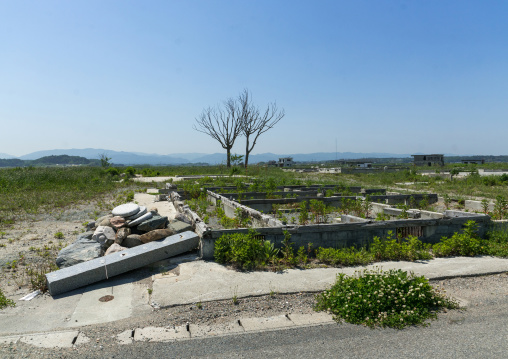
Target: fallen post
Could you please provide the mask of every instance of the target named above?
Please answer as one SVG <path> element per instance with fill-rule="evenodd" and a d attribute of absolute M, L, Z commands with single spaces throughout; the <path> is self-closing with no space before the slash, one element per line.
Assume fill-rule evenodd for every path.
<path fill-rule="evenodd" d="M 170 257 L 179 255 L 199 247 L 199 237 L 195 232 L 188 231 L 182 233 L 176 234 L 161 240 L 151 242 L 108 255 L 84 262 L 68 267 L 46 274 L 48 288 L 51 295 L 61 294 L 77 288 L 91 284 L 147 265 Z"/>

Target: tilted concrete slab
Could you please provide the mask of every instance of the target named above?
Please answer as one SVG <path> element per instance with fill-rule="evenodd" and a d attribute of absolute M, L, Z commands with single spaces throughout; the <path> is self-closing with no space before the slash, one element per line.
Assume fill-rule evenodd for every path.
<path fill-rule="evenodd" d="M 140 328 L 136 329 L 134 333 L 134 340 L 136 341 L 159 342 L 172 341 L 180 339 L 190 339 L 190 333 L 185 326 L 178 326 L 173 328 L 156 327 L 152 327 Z"/>
<path fill-rule="evenodd" d="M 162 240 L 150 242 L 133 248 L 128 249 L 89 261 L 85 262 L 53 272 L 47 274 L 46 277 L 50 294 L 55 295 L 62 293 L 124 273 L 167 258 L 181 254 L 194 249 L 199 245 L 199 237 L 193 232 L 188 231 L 168 237 Z"/>
<path fill-rule="evenodd" d="M 330 314 L 323 312 L 315 312 L 317 313 L 308 314 L 292 313 L 288 315 L 290 320 L 296 325 L 299 326 L 313 325 L 334 323 L 333 316 Z"/>
<path fill-rule="evenodd" d="M 180 264 L 178 275 L 160 277 L 155 279 L 153 283 L 153 292 L 151 298 L 163 308 L 179 305 L 216 300 L 228 300 L 235 296 L 239 298 L 252 296 L 267 295 L 271 292 L 284 293 L 291 293 L 321 291 L 330 287 L 335 281 L 337 274 L 354 275 L 357 270 L 381 268 L 384 270 L 399 269 L 425 276 L 430 279 L 440 279 L 450 277 L 500 273 L 508 271 L 508 259 L 492 257 L 455 257 L 451 258 L 437 258 L 429 261 L 407 262 L 403 261 L 393 262 L 382 262 L 367 266 L 339 268 L 321 268 L 304 270 L 292 269 L 277 273 L 271 272 L 238 272 L 213 262 L 197 261 Z"/>
<path fill-rule="evenodd" d="M 295 326 L 295 323 L 290 320 L 286 315 L 281 315 L 277 316 L 262 318 L 244 318 L 240 319 L 240 323 L 246 332 L 249 331 L 255 331 L 275 329 L 283 328 L 288 327 Z"/>
<path fill-rule="evenodd" d="M 239 324 L 238 320 L 235 321 L 230 323 L 224 324 L 206 325 L 202 325 L 190 324 L 190 333 L 192 338 L 218 336 L 234 334 L 242 333 L 246 330 Z"/>
<path fill-rule="evenodd" d="M 46 348 L 53 348 L 57 347 L 64 348 L 68 348 L 73 346 L 77 340 L 79 333 L 78 331 L 63 331 L 61 332 L 40 333 L 22 336 L 19 341 L 21 342 L 39 347 Z"/>

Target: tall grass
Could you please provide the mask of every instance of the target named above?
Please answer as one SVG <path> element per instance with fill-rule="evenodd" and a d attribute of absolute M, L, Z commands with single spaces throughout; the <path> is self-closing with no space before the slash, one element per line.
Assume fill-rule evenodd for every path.
<path fill-rule="evenodd" d="M 21 216 L 27 214 L 31 215 L 77 203 L 98 198 L 105 193 L 110 192 L 125 185 L 106 173 L 103 169 L 95 167 L 71 167 L 59 168 L 30 167 L 26 168 L 0 169 L 0 227 L 13 223 Z"/>

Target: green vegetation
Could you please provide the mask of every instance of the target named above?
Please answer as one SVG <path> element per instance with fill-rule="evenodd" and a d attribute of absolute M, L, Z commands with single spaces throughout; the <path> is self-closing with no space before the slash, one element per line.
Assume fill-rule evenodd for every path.
<path fill-rule="evenodd" d="M 47 284 L 45 275 L 50 272 L 57 270 L 58 268 L 55 263 L 56 257 L 58 253 L 63 247 L 62 243 L 58 243 L 58 245 L 46 245 L 40 248 L 38 248 L 31 246 L 29 250 L 34 253 L 34 257 L 28 260 L 22 252 L 20 252 L 17 259 L 7 262 L 3 268 L 7 277 L 19 286 L 29 285 L 32 290 L 40 290 L 44 293 L 47 289 Z"/>
<path fill-rule="evenodd" d="M 52 156 L 47 156 L 34 160 L 8 159 L 0 159 L 0 167 L 17 167 L 40 166 L 45 166 L 68 165 L 84 165 L 91 166 L 100 164 L 98 160 L 92 160 L 82 157 L 78 156 L 60 155 L 50 155 Z"/>
<path fill-rule="evenodd" d="M 96 167 L 71 167 L 59 168 L 30 167 L 26 168 L 0 169 L 0 228 L 13 223 L 24 216 L 45 212 L 49 213 L 72 204 L 101 198 L 107 194 L 132 184 L 115 182 L 114 178 L 107 175 L 103 169 Z"/>
<path fill-rule="evenodd" d="M 410 325 L 425 325 L 427 320 L 437 318 L 436 312 L 444 308 L 457 308 L 458 304 L 433 288 L 425 277 L 418 277 L 400 270 L 391 270 L 387 272 L 378 269 L 373 271 L 365 270 L 353 276 L 347 276 L 341 272 L 337 277 L 336 283 L 329 289 L 316 296 L 315 311 L 327 311 L 333 314 L 335 320 L 339 321 L 343 320 L 353 324 L 361 324 L 371 327 L 390 327 L 400 329 Z"/>
<path fill-rule="evenodd" d="M 4 294 L 0 288 L 0 310 L 5 308 L 9 306 L 13 307 L 15 306 L 15 302 L 10 299 L 6 298 Z"/>
<path fill-rule="evenodd" d="M 306 247 L 300 247 L 296 252 L 288 232 L 284 230 L 284 239 L 281 244 L 281 248 L 275 248 L 274 244 L 264 239 L 254 230 L 250 230 L 248 234 L 240 233 L 223 235 L 216 242 L 214 255 L 217 262 L 223 264 L 228 264 L 243 270 L 288 268 L 298 266 L 305 267 L 314 264 L 322 263 L 333 266 L 351 266 L 364 265 L 381 261 L 406 261 L 427 260 L 437 257 L 458 255 L 463 256 L 489 255 L 503 257 L 508 257 L 508 231 L 493 231 L 488 233 L 487 239 L 481 239 L 477 234 L 477 224 L 473 221 L 468 221 L 463 231 L 455 234 L 450 238 L 444 237 L 437 245 L 425 244 L 416 237 L 398 238 L 391 232 L 384 238 L 374 237 L 373 242 L 364 247 L 326 248 L 319 247 L 314 251 L 310 243 Z M 315 257 L 313 264 L 310 260 Z"/>

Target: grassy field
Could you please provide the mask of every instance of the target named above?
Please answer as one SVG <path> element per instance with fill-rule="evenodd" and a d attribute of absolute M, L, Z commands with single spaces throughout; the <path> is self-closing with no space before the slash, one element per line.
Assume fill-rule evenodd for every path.
<path fill-rule="evenodd" d="M 122 189 L 132 186 L 132 182 L 119 182 L 118 176 L 113 176 L 101 168 L 93 167 L 67 167 L 63 168 L 47 167 L 41 167 L 35 168 L 30 167 L 26 168 L 0 169 L 0 228 L 13 223 L 21 218 L 44 212 L 49 213 L 67 206 L 93 200 L 99 200 L 107 194 L 115 193 Z"/>
<path fill-rule="evenodd" d="M 96 167 L 77 166 L 60 168 L 56 167 L 18 168 L 0 170 L 0 228 L 14 222 L 23 216 L 62 209 L 70 205 L 92 200 L 99 200 L 107 194 L 111 195 L 123 189 L 144 186 L 131 181 L 119 182 L 122 172 L 141 174 L 145 176 L 173 176 L 180 175 L 221 174 L 226 176 L 216 180 L 214 184 L 219 186 L 234 185 L 241 187 L 246 175 L 250 177 L 251 189 L 266 191 L 274 190 L 277 186 L 288 185 L 332 184 L 339 187 L 348 186 L 361 186 L 367 188 L 395 188 L 409 191 L 423 191 L 442 195 L 446 194 L 453 198 L 463 199 L 479 197 L 493 200 L 500 197 L 508 199 L 508 176 L 480 176 L 474 171 L 465 178 L 446 179 L 420 175 L 414 170 L 407 170 L 391 173 L 361 174 L 329 174 L 284 172 L 278 168 L 270 168 L 259 166 L 250 166 L 246 174 L 244 169 L 237 167 L 229 170 L 223 166 L 189 166 L 133 167 L 106 170 Z M 186 187 L 196 189 L 205 182 L 210 183 L 212 179 L 208 178 L 197 183 L 187 182 Z M 227 176 L 235 174 L 243 177 Z"/>

